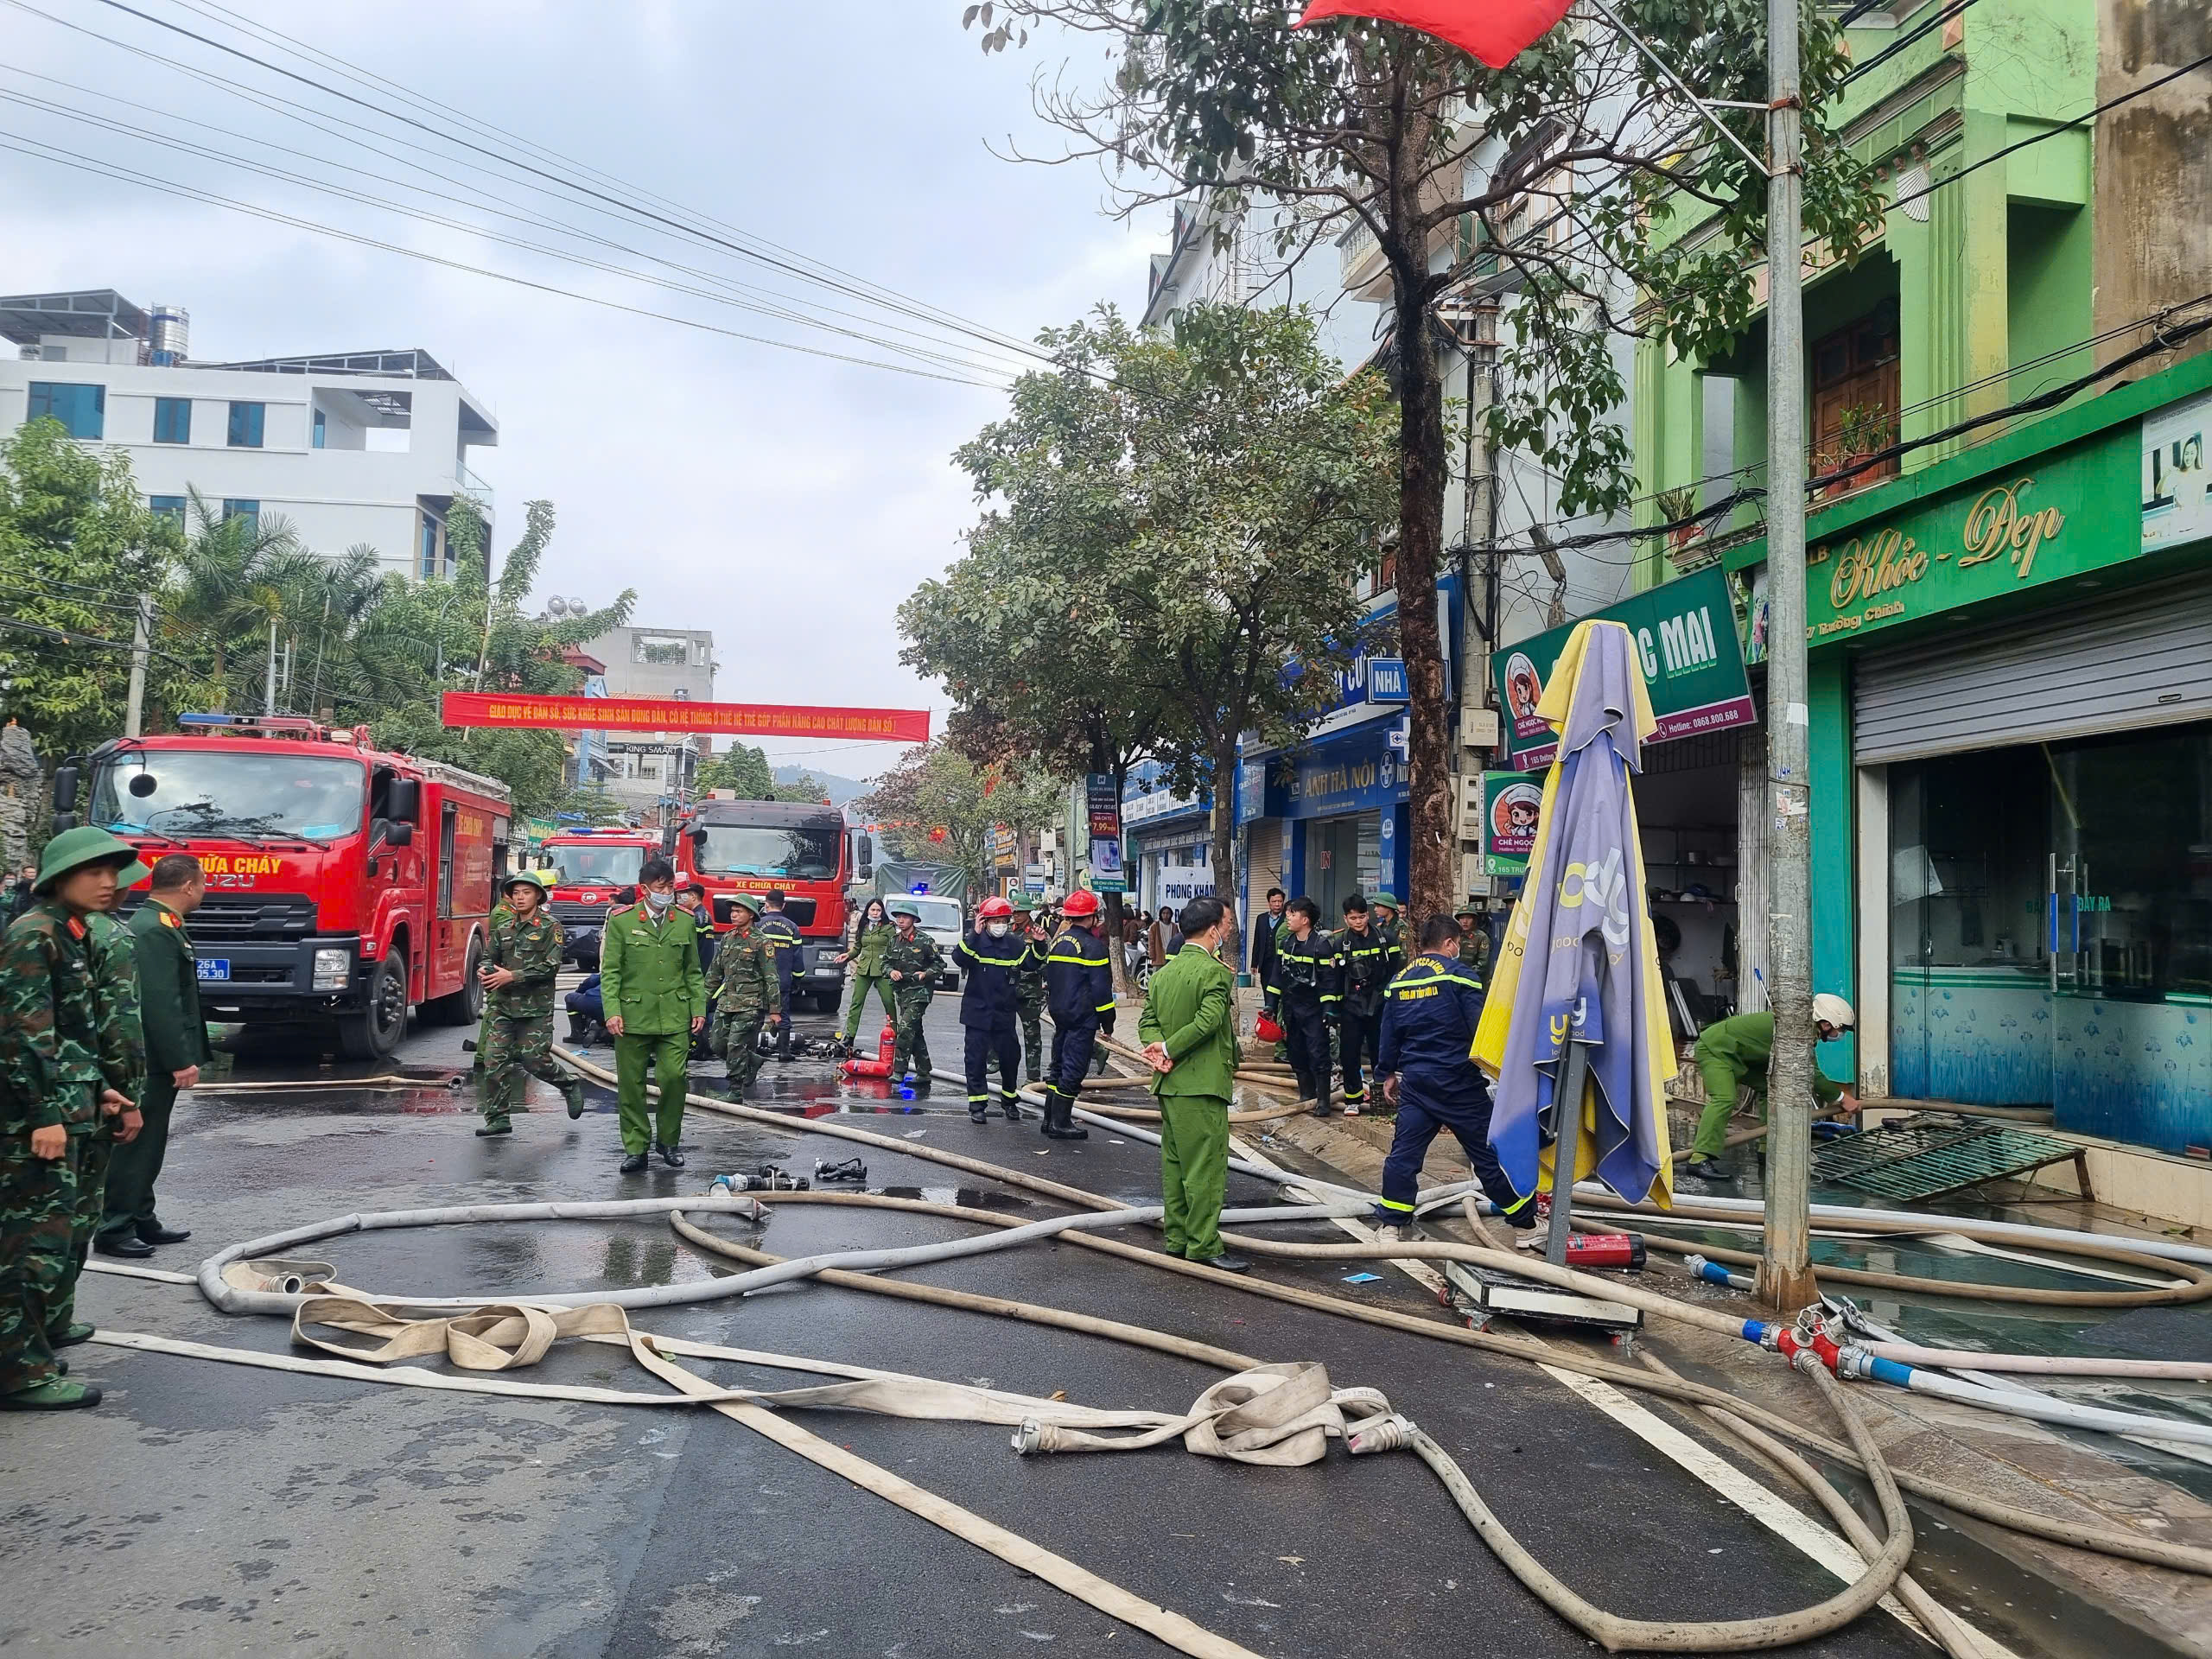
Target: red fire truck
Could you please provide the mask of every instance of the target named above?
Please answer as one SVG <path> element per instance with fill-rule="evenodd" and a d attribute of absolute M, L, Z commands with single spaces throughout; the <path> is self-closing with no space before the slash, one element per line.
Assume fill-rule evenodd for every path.
<path fill-rule="evenodd" d="M 793 995 L 822 1011 L 835 1012 L 842 998 L 844 969 L 831 959 L 841 951 L 848 918 L 846 890 L 849 882 L 872 879 L 872 843 L 868 835 L 848 827 L 841 811 L 829 804 L 742 800 L 712 796 L 698 802 L 671 830 L 678 883 L 696 880 L 706 888 L 717 933 L 729 927 L 732 894 L 780 890 L 785 894 L 785 912 L 804 937 L 800 970 Z"/>
<path fill-rule="evenodd" d="M 596 971 L 606 915 L 635 886 L 644 861 L 661 852 L 660 833 L 623 827 L 568 830 L 547 838 L 538 853 L 541 865 L 550 868 L 555 881 L 550 900 L 552 914 L 564 928 L 567 954 L 588 971 Z"/>
<path fill-rule="evenodd" d="M 512 808 L 505 785 L 442 764 L 373 748 L 365 727 L 337 733 L 303 717 L 191 715 L 180 717 L 181 734 L 112 741 L 91 755 L 86 820 L 131 841 L 146 861 L 175 851 L 195 855 L 207 874 L 207 899 L 191 919 L 204 1007 L 210 1019 L 249 1023 L 330 1023 L 348 1057 L 384 1059 L 403 1039 L 410 1007 L 442 1022 L 473 1024 L 482 1009 L 478 979 L 497 882 L 506 872 Z M 71 810 L 78 788 L 73 767 L 56 777 L 56 810 Z"/>

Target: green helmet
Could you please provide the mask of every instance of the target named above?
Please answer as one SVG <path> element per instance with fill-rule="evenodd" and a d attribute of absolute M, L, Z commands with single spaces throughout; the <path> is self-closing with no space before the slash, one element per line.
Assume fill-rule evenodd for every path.
<path fill-rule="evenodd" d="M 88 824 L 67 830 L 46 842 L 33 890 L 44 893 L 61 877 L 85 866 L 105 863 L 115 867 L 118 887 L 130 887 L 150 874 L 131 845 L 106 830 Z"/>
<path fill-rule="evenodd" d="M 918 921 L 920 918 L 918 907 L 907 901 L 894 901 L 887 906 L 887 914 L 894 917 L 904 915 Z"/>
<path fill-rule="evenodd" d="M 501 892 L 503 895 L 521 885 L 528 885 L 537 888 L 541 899 L 549 894 L 555 885 L 555 880 L 551 872 L 542 869 L 526 869 L 510 874 L 502 884 Z"/>
<path fill-rule="evenodd" d="M 1483 912 L 1471 903 L 1461 905 L 1454 912 L 1455 919 L 1480 919 Z"/>
<path fill-rule="evenodd" d="M 1370 901 L 1371 907 L 1386 908 L 1395 912 L 1402 908 L 1400 901 L 1395 894 L 1386 890 L 1374 894 Z"/>
<path fill-rule="evenodd" d="M 730 895 L 729 902 L 733 907 L 742 907 L 757 920 L 763 910 L 763 900 L 760 895 L 750 892 L 738 892 Z"/>

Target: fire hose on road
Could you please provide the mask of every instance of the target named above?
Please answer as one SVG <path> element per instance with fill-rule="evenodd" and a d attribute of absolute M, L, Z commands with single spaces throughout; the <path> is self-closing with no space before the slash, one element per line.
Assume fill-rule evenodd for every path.
<path fill-rule="evenodd" d="M 1291 1287 L 1230 1275 L 1096 1232 L 1152 1221 L 1158 1208 L 1127 1206 L 1041 1176 L 845 1125 L 691 1094 L 693 1106 L 796 1134 L 823 1134 L 940 1164 L 1053 1198 L 1083 1212 L 1026 1224 L 988 1211 L 858 1193 L 773 1192 L 747 1198 L 472 1206 L 346 1217 L 233 1246 L 209 1261 L 197 1280 L 203 1295 L 226 1311 L 290 1316 L 298 1340 L 341 1357 L 321 1361 L 104 1333 L 121 1345 L 422 1386 L 633 1403 L 695 1402 L 724 1414 L 1189 1654 L 1242 1654 L 1245 1649 L 836 1447 L 778 1415 L 778 1408 L 897 1408 L 897 1414 L 1001 1422 L 1019 1410 L 1018 1450 L 1129 1450 L 1180 1436 L 1187 1446 L 1264 1462 L 1313 1461 L 1339 1435 L 1356 1453 L 1409 1448 L 1434 1471 L 1480 1535 L 1535 1594 L 1610 1650 L 1732 1651 L 1795 1643 L 1849 1622 L 1897 1586 L 1915 1609 L 1927 1600 L 1903 1574 L 1913 1542 L 1899 1487 L 2027 1535 L 2211 1577 L 2212 1552 L 2043 1517 L 1921 1478 L 1894 1477 L 1813 1342 L 1777 1343 L 1843 1421 L 1848 1446 L 1721 1390 L 1503 1333 L 1478 1332 Z M 1620 1619 L 1576 1596 L 1511 1539 L 1450 1457 L 1372 1390 L 1330 1389 L 1319 1367 L 1263 1366 L 1251 1357 L 1068 1310 L 880 1278 L 880 1272 L 1022 1245 L 1050 1237 L 1307 1308 L 1565 1369 L 1726 1415 L 1730 1427 L 1792 1443 L 1867 1474 L 1883 1512 L 1886 1538 L 1845 1527 L 1867 1570 L 1820 1606 L 1771 1618 L 1701 1623 Z M 945 1384 L 810 1360 L 786 1360 L 789 1369 L 850 1378 L 849 1383 L 772 1394 L 718 1389 L 671 1361 L 670 1354 L 776 1363 L 778 1358 L 642 1335 L 629 1329 L 625 1309 L 725 1298 L 803 1278 L 1060 1328 L 1176 1354 L 1234 1373 L 1184 1413 L 1106 1412 Z M 287 1274 L 283 1252 L 351 1231 L 461 1223 L 600 1219 L 664 1215 L 684 1240 L 751 1271 L 699 1283 L 624 1292 L 388 1301 L 330 1286 L 328 1271 Z M 722 1238 L 691 1217 L 758 1216 L 786 1201 L 900 1209 L 985 1224 L 989 1233 L 930 1245 L 826 1253 L 786 1262 Z M 1737 1336 L 1746 1322 L 1649 1292 L 1476 1246 L 1441 1243 L 1293 1244 L 1238 1233 L 1239 1247 L 1271 1255 L 1328 1260 L 1440 1256 L 1495 1266 Z M 502 1370 L 529 1363 L 565 1338 L 619 1343 L 679 1395 L 565 1389 L 505 1379 L 372 1369 L 379 1361 L 438 1351 L 467 1370 Z M 1248 1226 L 1364 1212 L 1368 1194 L 1236 1160 L 1243 1173 L 1325 1195 L 1321 1203 L 1234 1211 L 1224 1218 Z M 1986 1651 L 1956 1619 L 1923 1620 L 1953 1654 Z M 574 1070 L 606 1084 L 613 1077 L 578 1057 L 556 1051 Z M 1422 1193 L 1426 1207 L 1465 1198 L 1464 1184 Z M 369 1348 L 315 1334 L 327 1328 L 373 1339 Z M 1125 1123 L 1093 1119 L 1117 1133 L 1153 1139 Z"/>

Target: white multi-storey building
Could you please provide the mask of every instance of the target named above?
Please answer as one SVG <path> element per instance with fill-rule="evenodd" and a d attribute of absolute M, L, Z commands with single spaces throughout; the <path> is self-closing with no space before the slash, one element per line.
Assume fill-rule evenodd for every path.
<path fill-rule="evenodd" d="M 489 520 L 493 497 L 467 467 L 469 448 L 497 445 L 498 425 L 481 403 L 423 351 L 405 350 L 215 363 L 192 361 L 187 353 L 187 313 L 176 307 L 140 308 L 110 289 L 0 298 L 0 335 L 21 347 L 20 359 L 0 361 L 0 435 L 40 416 L 58 418 L 77 440 L 126 454 L 137 486 L 156 511 L 183 516 L 190 492 L 225 515 L 283 516 L 308 549 L 333 554 L 362 543 L 375 549 L 385 568 L 422 578 L 451 574 L 446 518 L 456 496 L 469 495 Z"/>

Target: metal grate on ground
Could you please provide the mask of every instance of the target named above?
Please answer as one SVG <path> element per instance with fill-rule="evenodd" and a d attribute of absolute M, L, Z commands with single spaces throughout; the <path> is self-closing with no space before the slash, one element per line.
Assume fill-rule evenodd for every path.
<path fill-rule="evenodd" d="M 1941 1114 L 1922 1114 L 1828 1142 L 1815 1149 L 1809 1169 L 1815 1184 L 1852 1189 L 1903 1203 L 1928 1199 L 1993 1180 L 2017 1176 L 2077 1157 L 2075 1145 L 2006 1125 Z"/>

